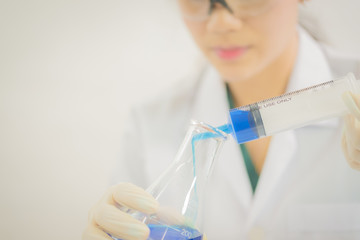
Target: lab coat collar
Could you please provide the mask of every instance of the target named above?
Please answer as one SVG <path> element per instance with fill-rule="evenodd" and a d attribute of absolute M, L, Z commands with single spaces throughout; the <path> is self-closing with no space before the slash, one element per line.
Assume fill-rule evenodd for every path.
<path fill-rule="evenodd" d="M 197 87 L 196 95 L 194 100 L 193 111 L 193 116 L 199 120 L 203 120 L 207 123 L 213 126 L 219 126 L 227 122 L 228 109 L 227 96 L 225 84 L 216 70 L 210 65 L 208 65 L 205 70 Z"/>
<path fill-rule="evenodd" d="M 286 92 L 290 92 L 302 89 L 329 81 L 334 79 L 333 78 L 330 67 L 327 59 L 321 47 L 303 28 L 299 26 L 298 28 L 299 42 L 299 47 L 298 54 L 294 69 L 291 75 L 289 83 L 287 87 Z M 321 121 L 308 125 L 308 127 L 316 126 L 317 127 L 334 127 L 338 123 L 338 119 L 331 119 L 329 120 Z"/>
<path fill-rule="evenodd" d="M 298 26 L 299 46 L 298 53 L 294 68 L 288 85 L 286 91 L 289 92 L 301 89 L 328 81 L 330 81 L 332 77 L 330 68 L 327 59 L 320 46 L 305 30 Z"/>

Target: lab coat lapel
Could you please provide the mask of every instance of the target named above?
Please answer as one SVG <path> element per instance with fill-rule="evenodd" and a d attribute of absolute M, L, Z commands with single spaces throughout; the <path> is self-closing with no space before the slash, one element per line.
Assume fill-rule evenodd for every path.
<path fill-rule="evenodd" d="M 282 196 L 281 187 L 282 183 L 287 181 L 286 180 L 285 174 L 289 168 L 292 159 L 296 151 L 297 147 L 296 135 L 293 129 L 273 136 L 269 148 L 266 160 L 261 174 L 259 180 L 255 194 L 253 204 L 251 208 L 247 226 L 249 230 L 254 224 L 256 218 L 260 216 L 262 211 L 270 206 L 279 198 Z"/>
<path fill-rule="evenodd" d="M 228 106 L 226 89 L 224 83 L 219 75 L 213 67 L 209 66 L 206 70 L 199 84 L 197 94 L 194 100 L 193 111 L 192 115 L 194 119 L 205 122 L 215 127 L 220 126 L 228 122 Z M 221 152 L 220 152 L 218 161 L 212 175 L 213 181 L 222 181 L 233 190 L 232 194 L 235 194 L 239 204 L 243 205 L 244 209 L 248 209 L 252 198 L 252 192 L 247 174 L 239 147 L 235 140 L 230 135 L 229 138 L 225 143 Z"/>
<path fill-rule="evenodd" d="M 256 222 L 257 218 L 260 217 L 262 212 L 283 197 L 283 184 L 288 180 L 286 173 L 291 167 L 291 161 L 294 157 L 297 147 L 297 138 L 294 130 L 290 130 L 273 136 L 269 148 L 266 160 L 258 184 L 253 204 L 250 211 L 250 215 L 248 219 L 248 228 L 252 227 Z M 299 52 L 294 70 L 287 88 L 287 92 L 289 92 L 307 87 L 331 80 L 331 73 L 326 59 L 320 47 L 303 29 L 299 28 Z M 335 126 L 337 120 L 331 120 L 310 124 L 323 127 Z"/>

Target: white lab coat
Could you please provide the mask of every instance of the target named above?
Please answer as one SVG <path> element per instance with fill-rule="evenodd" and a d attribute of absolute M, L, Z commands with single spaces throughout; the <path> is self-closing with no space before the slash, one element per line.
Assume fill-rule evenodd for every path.
<path fill-rule="evenodd" d="M 287 131 L 273 136 L 255 194 L 253 195 L 246 169 L 239 147 L 233 139 L 225 143 L 215 167 L 210 181 L 211 187 L 211 197 L 207 199 L 205 223 L 204 228 L 209 240 L 262 239 L 343 239 L 360 239 L 360 172 L 350 169 L 341 151 L 342 119 L 338 118 L 310 125 L 299 129 Z M 130 181 L 146 188 L 172 162 L 192 118 L 216 126 L 223 125 L 227 121 L 228 107 L 225 87 L 219 76 L 213 68 L 209 66 L 198 74 L 133 110 L 128 127 L 124 134 L 123 155 L 116 170 L 116 181 Z M 339 77 L 350 71 L 359 73 L 359 61 L 335 54 L 316 43 L 304 30 L 299 29 L 300 45 L 297 61 L 287 91 L 299 89 Z"/>

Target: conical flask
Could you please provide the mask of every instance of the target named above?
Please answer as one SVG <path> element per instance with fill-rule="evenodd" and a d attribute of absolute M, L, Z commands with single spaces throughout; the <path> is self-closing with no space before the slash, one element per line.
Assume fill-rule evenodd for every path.
<path fill-rule="evenodd" d="M 150 229 L 150 234 L 147 240 L 199 240 L 203 239 L 203 230 L 202 225 L 204 212 L 203 205 L 208 180 L 220 149 L 226 139 L 226 134 L 215 128 L 203 123 L 192 121 L 188 131 L 178 152 L 173 163 L 163 173 L 147 190 L 159 203 L 159 209 L 155 214 L 149 215 L 139 212 L 131 213 L 134 217 L 148 225 Z"/>

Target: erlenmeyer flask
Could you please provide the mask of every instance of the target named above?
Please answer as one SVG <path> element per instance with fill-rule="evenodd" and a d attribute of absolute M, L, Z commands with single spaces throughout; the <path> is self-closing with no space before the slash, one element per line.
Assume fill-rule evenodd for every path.
<path fill-rule="evenodd" d="M 203 231 L 202 226 L 204 210 L 203 209 L 207 180 L 210 175 L 219 150 L 226 139 L 226 134 L 215 128 L 203 123 L 193 121 L 178 152 L 173 163 L 147 190 L 160 204 L 159 210 L 155 214 L 149 215 L 137 212 L 132 213 L 133 216 L 147 224 L 150 229 L 150 234 L 148 240 L 199 240 L 203 239 Z"/>

